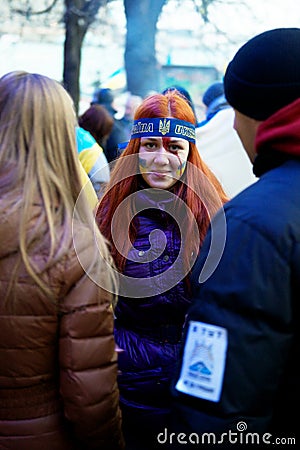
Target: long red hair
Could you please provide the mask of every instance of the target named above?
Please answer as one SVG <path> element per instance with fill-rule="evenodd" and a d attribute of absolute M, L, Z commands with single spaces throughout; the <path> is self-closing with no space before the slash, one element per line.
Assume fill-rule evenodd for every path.
<path fill-rule="evenodd" d="M 117 208 L 126 198 L 140 189 L 140 179 L 138 159 L 140 139 L 136 138 L 130 140 L 126 148 L 116 162 L 111 174 L 110 180 L 98 205 L 96 213 L 96 221 L 102 234 L 106 237 L 111 244 L 111 251 L 117 268 L 122 272 L 126 262 L 126 256 L 130 247 L 134 243 L 137 232 L 132 221 L 134 214 L 134 205 L 129 203 L 130 207 L 122 208 L 122 214 L 115 214 Z M 183 175 L 171 189 L 173 194 L 183 201 L 196 220 L 198 229 L 195 230 L 194 222 L 188 214 L 183 219 L 185 223 L 180 224 L 184 232 L 183 240 L 184 258 L 188 265 L 192 254 L 198 254 L 200 248 L 196 246 L 196 234 L 199 235 L 201 245 L 213 214 L 228 200 L 220 183 L 200 157 L 199 151 L 194 143 L 189 142 L 188 164 Z M 145 118 L 176 118 L 195 124 L 195 117 L 191 108 L 183 96 L 176 89 L 165 93 L 152 95 L 146 98 L 136 110 L 134 120 Z M 122 253 L 118 250 L 113 237 L 117 234 L 118 243 L 123 243 Z M 125 225 L 130 223 L 129 228 Z"/>

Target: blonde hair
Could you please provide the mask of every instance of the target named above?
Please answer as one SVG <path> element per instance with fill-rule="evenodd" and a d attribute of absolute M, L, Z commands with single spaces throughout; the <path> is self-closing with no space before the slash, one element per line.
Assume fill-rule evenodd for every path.
<path fill-rule="evenodd" d="M 72 221 L 77 220 L 90 228 L 95 235 L 98 247 L 104 259 L 110 259 L 105 239 L 95 230 L 93 213 L 84 196 L 80 195 L 82 185 L 81 184 L 75 134 L 76 118 L 71 98 L 60 83 L 43 75 L 18 71 L 5 74 L 0 80 L 0 197 L 0 215 L 5 210 L 10 211 L 17 210 L 20 214 L 18 241 L 21 258 L 27 271 L 45 294 L 52 296 L 51 291 L 43 278 L 42 273 L 68 253 L 72 239 Z M 48 253 L 43 268 L 37 268 L 34 261 L 41 244 L 48 238 Z M 33 204 L 41 204 L 41 215 L 32 222 Z M 107 290 L 113 290 L 114 279 L 112 271 L 107 279 Z M 91 267 L 99 260 L 99 252 L 95 244 L 95 252 Z M 11 281 L 12 287 L 16 280 L 14 274 Z"/>

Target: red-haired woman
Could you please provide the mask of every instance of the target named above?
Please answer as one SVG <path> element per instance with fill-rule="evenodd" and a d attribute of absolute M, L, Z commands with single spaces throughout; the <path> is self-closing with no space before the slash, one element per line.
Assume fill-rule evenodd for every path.
<path fill-rule="evenodd" d="M 147 97 L 136 110 L 131 137 L 127 147 L 117 161 L 104 194 L 98 206 L 96 219 L 101 231 L 110 243 L 112 252 L 119 275 L 120 285 L 119 298 L 115 313 L 115 340 L 120 349 L 119 358 L 119 379 L 120 397 L 123 414 L 123 427 L 128 449 L 154 448 L 157 443 L 157 434 L 163 430 L 167 423 L 170 405 L 169 388 L 178 355 L 185 316 L 190 302 L 189 273 L 198 253 L 212 216 L 227 199 L 220 184 L 203 162 L 195 145 L 195 117 L 192 110 L 184 98 L 176 91 L 169 91 L 164 94 L 157 94 Z"/>

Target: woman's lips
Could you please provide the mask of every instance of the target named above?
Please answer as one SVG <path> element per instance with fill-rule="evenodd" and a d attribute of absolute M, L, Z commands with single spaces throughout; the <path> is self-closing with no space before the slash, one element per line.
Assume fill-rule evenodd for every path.
<path fill-rule="evenodd" d="M 170 176 L 169 172 L 160 172 L 154 171 L 150 173 L 153 173 L 151 174 L 158 178 L 166 178 L 164 177 Z"/>

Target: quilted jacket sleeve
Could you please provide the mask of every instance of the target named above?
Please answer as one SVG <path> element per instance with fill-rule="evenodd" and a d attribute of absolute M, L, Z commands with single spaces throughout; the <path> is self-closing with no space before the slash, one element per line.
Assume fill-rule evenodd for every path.
<path fill-rule="evenodd" d="M 76 262 L 64 272 L 67 280 L 72 282 L 72 287 L 64 298 L 60 323 L 60 340 L 59 344 L 60 366 L 60 389 L 64 404 L 65 417 L 69 420 L 81 448 L 87 449 L 102 448 L 108 450 L 122 449 L 124 445 L 121 431 L 121 415 L 119 407 L 119 394 L 117 384 L 117 357 L 113 333 L 113 313 L 111 305 L 111 294 L 104 290 L 84 274 L 79 262 L 74 258 Z M 83 252 L 87 258 L 90 250 L 87 246 Z M 108 275 L 102 272 L 102 278 Z"/>

